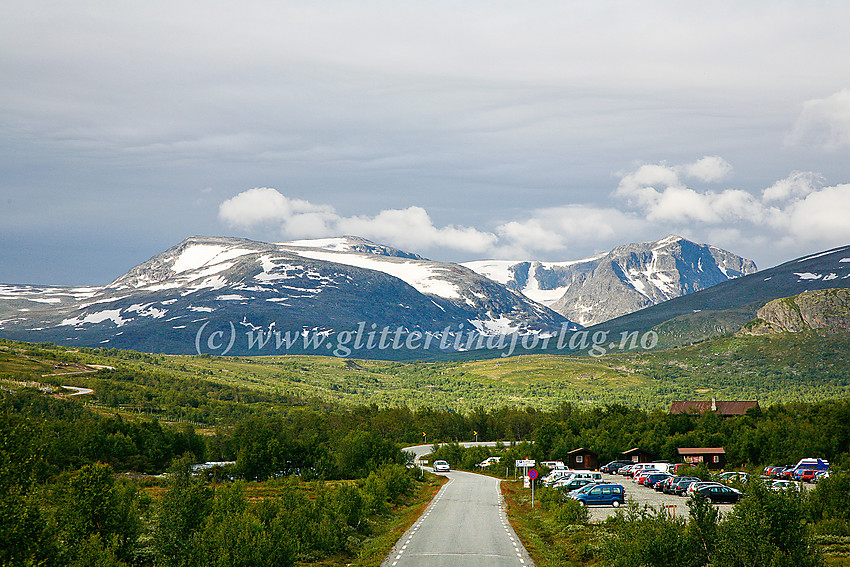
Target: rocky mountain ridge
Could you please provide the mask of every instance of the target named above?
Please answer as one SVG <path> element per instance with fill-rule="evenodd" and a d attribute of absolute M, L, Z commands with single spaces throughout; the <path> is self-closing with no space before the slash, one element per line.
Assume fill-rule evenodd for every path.
<path fill-rule="evenodd" d="M 497 281 L 556 311 L 570 320 L 585 326 L 591 326 L 678 297 L 757 271 L 754 262 L 714 246 L 695 243 L 674 234 L 657 241 L 628 244 L 616 247 L 609 252 L 580 260 L 561 262 L 533 262 L 485 261 L 469 262 L 464 265 Z"/>
<path fill-rule="evenodd" d="M 739 333 L 743 335 L 760 335 L 787 332 L 794 333 L 815 330 L 824 330 L 836 332 L 850 332 L 850 288 L 837 288 L 837 289 L 813 290 L 794 296 L 770 301 L 758 310 L 756 319 L 746 324 Z"/>
<path fill-rule="evenodd" d="M 139 265 L 105 286 L 88 288 L 0 285 L 0 337 L 38 342 L 45 341 L 68 345 L 106 346 L 167 353 L 209 352 L 223 354 L 218 337 L 232 338 L 228 354 L 281 354 L 317 350 L 314 341 L 320 341 L 323 355 L 336 351 L 325 338 L 357 328 L 367 351 L 370 332 L 374 343 L 385 328 L 392 336 L 395 347 L 412 333 L 440 333 L 439 350 L 463 350 L 476 337 L 510 334 L 549 334 L 577 327 L 562 316 L 458 264 L 434 262 L 415 255 L 353 237 L 272 244 L 236 238 L 192 237 Z M 384 341 L 385 352 L 364 352 L 361 356 L 401 357 L 405 348 L 392 348 Z M 277 344 L 276 350 L 259 352 L 256 347 Z"/>

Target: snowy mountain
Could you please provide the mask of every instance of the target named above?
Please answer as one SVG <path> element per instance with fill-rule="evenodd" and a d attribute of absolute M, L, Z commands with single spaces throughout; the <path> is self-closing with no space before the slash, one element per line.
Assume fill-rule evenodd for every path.
<path fill-rule="evenodd" d="M 560 262 L 502 261 L 489 260 L 464 263 L 463 265 L 506 286 L 584 326 L 593 325 L 754 272 L 757 268 L 753 262 L 713 246 L 695 243 L 672 234 L 658 241 L 623 245 L 607 253 L 580 260 Z"/>
<path fill-rule="evenodd" d="M 604 332 L 614 338 L 622 333 L 643 332 L 653 329 L 660 337 L 658 345 L 666 347 L 684 345 L 737 331 L 756 317 L 760 308 L 774 300 L 796 296 L 809 291 L 850 287 L 850 245 L 808 255 L 771 268 L 724 282 L 706 289 L 682 296 L 600 324 L 588 329 L 589 333 Z"/>
<path fill-rule="evenodd" d="M 429 261 L 417 255 L 354 237 L 288 242 L 273 244 L 234 238 L 193 237 L 139 265 L 103 287 L 51 287 L 16 285 L 0 285 L 0 337 L 30 341 L 125 348 L 152 352 L 230 354 L 278 354 L 304 352 L 338 355 L 360 343 L 352 357 L 404 358 L 428 356 L 422 335 L 434 334 L 426 348 L 432 352 L 473 349 L 487 338 L 508 333 L 543 337 L 576 326 L 558 314 L 461 265 Z"/>

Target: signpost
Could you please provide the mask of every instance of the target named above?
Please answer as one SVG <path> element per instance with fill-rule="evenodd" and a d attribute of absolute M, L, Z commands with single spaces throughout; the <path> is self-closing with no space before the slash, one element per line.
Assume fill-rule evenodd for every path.
<path fill-rule="evenodd" d="M 532 491 L 531 506 L 533 509 L 534 505 L 534 487 L 535 481 L 538 476 L 538 472 L 533 468 L 528 471 L 528 476 L 531 480 L 531 487 Z"/>
<path fill-rule="evenodd" d="M 534 467 L 536 465 L 536 461 L 532 459 L 516 459 L 515 462 L 515 467 L 518 469 L 523 469 L 523 477 L 527 477 L 528 471 L 527 469 Z"/>

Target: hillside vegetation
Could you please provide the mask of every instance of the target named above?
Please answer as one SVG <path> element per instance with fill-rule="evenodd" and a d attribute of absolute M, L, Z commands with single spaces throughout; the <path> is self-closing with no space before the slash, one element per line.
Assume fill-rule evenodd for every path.
<path fill-rule="evenodd" d="M 354 360 L 312 356 L 222 357 L 147 354 L 109 349 L 71 350 L 50 345 L 0 342 L 0 381 L 41 382 L 94 388 L 90 401 L 104 406 L 210 423 L 245 411 L 237 401 L 273 405 L 297 398 L 350 406 L 375 404 L 380 407 L 397 407 L 447 409 L 464 413 L 478 407 L 493 408 L 512 406 L 551 410 L 566 402 L 588 407 L 622 404 L 646 409 L 667 408 L 675 399 L 752 399 L 766 405 L 777 402 L 812 401 L 847 397 L 850 392 L 850 333 L 806 333 L 726 337 L 687 347 L 650 352 L 605 355 L 597 358 L 532 355 L 476 361 L 448 361 L 408 363 Z M 114 369 L 52 376 L 46 374 L 80 371 L 79 364 L 106 365 Z M 213 405 L 193 402 L 193 396 L 212 401 Z"/>

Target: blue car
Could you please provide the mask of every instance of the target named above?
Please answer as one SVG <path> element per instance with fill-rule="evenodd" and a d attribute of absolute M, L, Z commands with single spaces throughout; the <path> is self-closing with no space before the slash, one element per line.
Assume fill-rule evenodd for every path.
<path fill-rule="evenodd" d="M 594 505 L 610 505 L 617 507 L 625 503 L 625 490 L 623 486 L 619 484 L 593 484 L 582 488 L 577 491 L 570 492 L 570 498 L 577 500 L 580 504 L 587 506 Z"/>

